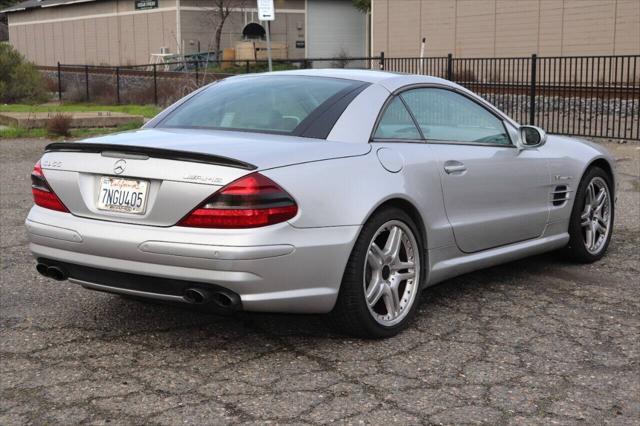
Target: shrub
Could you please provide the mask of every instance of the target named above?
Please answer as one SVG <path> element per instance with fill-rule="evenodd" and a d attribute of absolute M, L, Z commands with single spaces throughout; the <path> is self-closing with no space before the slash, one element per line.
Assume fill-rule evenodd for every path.
<path fill-rule="evenodd" d="M 34 65 L 26 61 L 22 55 L 10 45 L 6 43 L 0 43 L 0 102 L 9 103 L 15 102 L 32 103 L 40 103 L 44 102 L 48 99 L 48 95 L 46 87 L 40 74 L 34 66 Z"/>
<path fill-rule="evenodd" d="M 70 131 L 72 119 L 71 115 L 66 114 L 58 113 L 48 119 L 46 128 L 48 134 L 58 136 L 70 136 Z"/>
<path fill-rule="evenodd" d="M 58 84 L 57 79 L 54 79 L 48 76 L 43 76 L 43 81 L 47 91 L 52 92 L 58 92 Z"/>
<path fill-rule="evenodd" d="M 102 76 L 96 76 L 90 83 L 89 93 L 91 102 L 102 104 L 113 104 L 116 100 L 115 85 L 115 81 L 105 81 L 105 78 Z M 83 92 L 82 97 L 86 101 L 84 98 L 87 95 Z"/>
<path fill-rule="evenodd" d="M 330 67 L 333 68 L 347 68 L 347 65 L 348 67 L 350 61 L 347 59 L 349 56 L 346 51 L 342 48 L 339 53 L 336 59 L 330 63 Z"/>

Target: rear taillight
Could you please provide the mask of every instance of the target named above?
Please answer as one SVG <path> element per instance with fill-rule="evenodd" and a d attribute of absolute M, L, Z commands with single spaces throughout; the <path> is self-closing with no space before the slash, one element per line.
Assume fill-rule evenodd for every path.
<path fill-rule="evenodd" d="M 31 174 L 32 188 L 32 192 L 35 204 L 41 207 L 63 212 L 68 212 L 67 208 L 53 191 L 46 180 L 39 161 L 35 165 Z"/>
<path fill-rule="evenodd" d="M 270 179 L 258 173 L 252 173 L 229 184 L 217 192 L 192 211 L 176 225 L 178 226 L 212 228 L 252 228 L 270 225 L 286 221 L 294 217 L 298 210 L 296 203 L 288 193 Z"/>

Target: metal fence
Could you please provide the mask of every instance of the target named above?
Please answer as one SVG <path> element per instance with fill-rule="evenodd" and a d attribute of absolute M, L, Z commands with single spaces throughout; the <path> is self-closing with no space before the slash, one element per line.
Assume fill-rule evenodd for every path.
<path fill-rule="evenodd" d="M 378 57 L 274 60 L 274 70 L 316 68 L 344 68 L 373 69 L 435 76 L 453 81 L 477 93 L 519 122 L 540 126 L 550 133 L 582 136 L 640 140 L 640 55 L 571 57 L 548 57 L 478 58 L 431 57 L 425 58 L 390 58 L 381 53 Z M 55 67 L 42 67 L 57 90 L 61 101 L 104 103 L 142 103 L 167 105 L 203 85 L 230 75 L 267 71 L 267 61 L 225 61 L 215 62 L 190 60 L 170 63 L 112 67 L 87 65 L 59 65 Z"/>

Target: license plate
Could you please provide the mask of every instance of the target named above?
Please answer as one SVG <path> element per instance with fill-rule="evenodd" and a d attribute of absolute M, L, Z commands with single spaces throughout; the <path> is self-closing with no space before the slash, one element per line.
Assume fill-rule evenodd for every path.
<path fill-rule="evenodd" d="M 98 209 L 116 212 L 136 214 L 143 214 L 145 210 L 148 190 L 148 181 L 104 176 L 100 180 L 100 189 L 97 206 Z"/>

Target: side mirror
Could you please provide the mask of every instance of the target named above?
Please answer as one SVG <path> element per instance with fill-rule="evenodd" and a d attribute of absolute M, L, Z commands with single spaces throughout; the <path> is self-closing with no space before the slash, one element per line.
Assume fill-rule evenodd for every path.
<path fill-rule="evenodd" d="M 520 127 L 520 149 L 527 149 L 536 148 L 545 144 L 547 137 L 545 131 L 538 127 L 525 125 Z"/>

